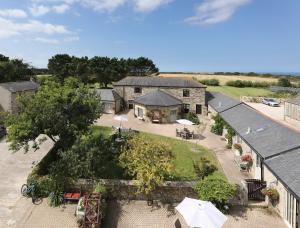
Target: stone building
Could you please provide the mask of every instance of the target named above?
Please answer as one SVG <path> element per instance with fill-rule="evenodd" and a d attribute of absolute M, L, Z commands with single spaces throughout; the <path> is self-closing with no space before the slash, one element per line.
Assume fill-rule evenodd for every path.
<path fill-rule="evenodd" d="M 18 112 L 18 110 L 17 97 L 26 94 L 31 94 L 35 93 L 38 88 L 38 84 L 34 82 L 30 81 L 23 81 L 21 82 L 13 82 L 1 83 L 0 86 L 0 104 L 1 106 L 5 112 L 13 113 L 13 114 Z"/>
<path fill-rule="evenodd" d="M 276 189 L 279 194 L 279 198 L 273 206 L 289 227 L 296 228 L 300 226 L 300 169 L 300 133 L 293 130 L 269 118 L 245 104 L 238 101 L 234 102 L 232 98 L 224 98 L 226 95 L 216 94 L 208 101 L 209 108 L 220 115 L 223 119 L 235 132 L 233 139 L 233 144 L 239 144 L 241 148 L 240 158 L 244 155 L 250 156 L 252 161 L 249 170 L 250 175 L 255 179 L 266 182 L 267 188 Z"/>
<path fill-rule="evenodd" d="M 157 103 L 157 105 L 151 104 L 151 107 L 155 107 L 155 109 L 163 111 L 167 107 L 162 105 L 164 99 L 169 100 L 170 99 L 174 101 L 177 100 L 181 101 L 181 104 L 175 104 L 177 112 L 177 116 L 179 112 L 186 113 L 193 112 L 200 116 L 203 115 L 207 115 L 206 98 L 206 88 L 207 87 L 196 81 L 192 80 L 174 78 L 152 77 L 127 77 L 113 84 L 115 91 L 123 98 L 124 106 L 129 109 L 136 109 L 135 106 L 142 105 L 137 101 L 140 101 L 137 99 L 148 94 L 153 94 L 148 96 L 144 97 L 144 99 L 152 99 L 160 94 L 162 97 L 158 100 L 162 103 Z M 173 111 L 168 108 L 165 114 L 167 115 L 162 122 L 171 122 L 175 121 L 175 108 Z M 144 105 L 144 110 L 146 106 L 150 108 L 150 105 Z M 167 108 L 168 107 L 174 106 L 168 104 Z M 136 116 L 140 116 L 137 113 Z"/>
<path fill-rule="evenodd" d="M 300 123 L 300 96 L 299 94 L 296 98 L 285 101 L 284 108 L 284 117 L 286 121 L 298 121 L 296 122 Z"/>
<path fill-rule="evenodd" d="M 114 90 L 110 89 L 99 89 L 96 91 L 99 96 L 100 96 L 103 108 L 103 111 L 106 113 L 116 114 L 119 112 L 120 112 L 122 104 L 122 99 Z"/>

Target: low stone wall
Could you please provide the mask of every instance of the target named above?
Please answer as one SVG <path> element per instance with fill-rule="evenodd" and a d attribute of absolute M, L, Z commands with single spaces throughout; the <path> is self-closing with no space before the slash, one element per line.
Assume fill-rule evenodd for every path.
<path fill-rule="evenodd" d="M 132 180 L 119 180 L 103 179 L 95 181 L 83 179 L 80 179 L 77 183 L 72 189 L 78 191 L 81 189 L 82 192 L 88 191 L 92 191 L 93 187 L 94 187 L 95 183 L 99 182 L 103 184 L 106 188 L 109 194 L 109 199 L 126 200 L 146 200 L 149 198 L 143 194 L 136 194 L 137 189 Z M 194 189 L 196 182 L 184 182 L 166 181 L 163 185 L 157 188 L 151 195 L 151 199 L 155 200 L 159 200 L 163 202 L 181 202 L 185 197 L 198 198 L 197 194 Z"/>

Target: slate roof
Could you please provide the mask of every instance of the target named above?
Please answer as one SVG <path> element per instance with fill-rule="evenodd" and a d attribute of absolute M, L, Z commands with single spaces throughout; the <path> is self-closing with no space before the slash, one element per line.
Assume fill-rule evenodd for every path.
<path fill-rule="evenodd" d="M 159 106 L 164 107 L 180 105 L 182 104 L 182 101 L 178 99 L 167 93 L 160 90 L 158 90 L 153 92 L 152 92 L 137 98 L 134 101 L 135 103 L 140 104 L 147 106 Z"/>
<path fill-rule="evenodd" d="M 208 105 L 210 106 L 219 113 L 224 111 L 235 106 L 239 104 L 241 104 L 241 102 L 230 97 L 222 94 L 220 93 L 207 92 L 208 96 L 207 98 L 208 100 Z"/>
<path fill-rule="evenodd" d="M 97 91 L 96 91 L 98 95 L 100 95 L 102 101 L 109 101 L 113 102 L 117 100 L 120 100 L 121 98 L 118 94 L 118 93 L 111 89 L 97 89 Z"/>
<path fill-rule="evenodd" d="M 300 164 L 300 149 L 296 149 L 287 153 L 271 158 L 265 161 L 266 166 L 271 170 L 272 170 L 279 180 L 296 195 L 298 196 L 298 199 L 300 199 Z"/>
<path fill-rule="evenodd" d="M 296 105 L 300 105 L 300 96 L 299 94 L 296 98 L 285 101 L 288 103 L 291 103 Z"/>
<path fill-rule="evenodd" d="M 189 88 L 206 88 L 206 86 L 194 80 L 189 79 L 169 78 L 155 76 L 153 77 L 127 77 L 113 84 L 115 86 L 132 86 L 153 87 L 170 87 Z"/>
<path fill-rule="evenodd" d="M 33 90 L 37 90 L 39 86 L 37 83 L 30 81 L 24 81 L 20 82 L 13 82 L 1 83 L 0 86 L 8 90 L 13 93 L 18 92 Z"/>
<path fill-rule="evenodd" d="M 244 104 L 240 104 L 226 111 L 220 113 L 221 117 L 249 144 L 262 158 L 267 158 L 281 153 L 282 152 L 293 149 L 300 146 L 300 134 L 287 127 L 282 125 L 271 119 L 265 116 L 254 109 Z M 251 129 L 249 134 L 248 129 Z"/>

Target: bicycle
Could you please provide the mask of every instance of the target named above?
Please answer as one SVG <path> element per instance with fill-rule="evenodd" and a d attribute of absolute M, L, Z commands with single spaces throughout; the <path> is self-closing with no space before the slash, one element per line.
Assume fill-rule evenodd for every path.
<path fill-rule="evenodd" d="M 35 185 L 31 184 L 27 185 L 28 184 L 23 184 L 21 188 L 21 195 L 28 198 L 31 197 L 32 199 L 32 203 L 35 204 L 39 204 L 41 199 L 40 198 L 36 196 L 35 191 Z"/>

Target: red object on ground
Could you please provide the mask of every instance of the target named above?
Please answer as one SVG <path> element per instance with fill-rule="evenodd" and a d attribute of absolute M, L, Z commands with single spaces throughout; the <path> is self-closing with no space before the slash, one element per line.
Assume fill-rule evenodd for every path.
<path fill-rule="evenodd" d="M 80 193 L 65 193 L 65 199 L 70 200 L 79 200 L 80 196 Z"/>

